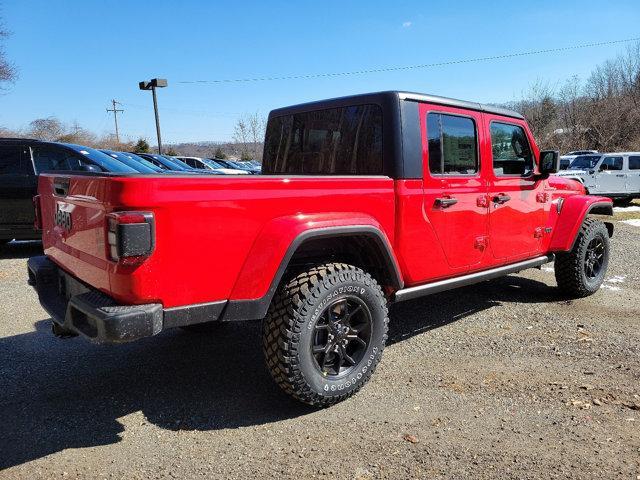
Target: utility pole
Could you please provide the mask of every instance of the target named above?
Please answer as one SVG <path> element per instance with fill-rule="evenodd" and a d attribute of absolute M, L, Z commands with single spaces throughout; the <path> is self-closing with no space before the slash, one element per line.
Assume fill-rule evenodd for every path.
<path fill-rule="evenodd" d="M 106 109 L 108 113 L 109 112 L 113 112 L 114 116 L 115 128 L 116 140 L 118 144 L 120 143 L 119 136 L 119 132 L 117 118 L 117 114 L 125 111 L 122 109 L 117 109 L 116 105 L 123 105 L 119 102 L 118 102 L 114 99 L 112 99 L 112 109 Z"/>

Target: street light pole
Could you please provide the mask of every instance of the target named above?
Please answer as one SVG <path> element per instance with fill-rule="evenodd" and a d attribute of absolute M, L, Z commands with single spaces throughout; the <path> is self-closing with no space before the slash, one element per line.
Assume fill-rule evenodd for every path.
<path fill-rule="evenodd" d="M 160 130 L 159 115 L 158 111 L 156 91 L 155 85 L 152 89 L 152 93 L 153 101 L 155 116 L 156 129 L 157 133 L 158 152 L 161 156 L 162 152 L 161 134 Z"/>
<path fill-rule="evenodd" d="M 167 86 L 168 84 L 166 79 L 156 79 L 158 78 L 147 81 L 139 82 L 139 88 L 142 90 L 151 90 L 152 92 L 156 126 L 158 147 L 158 153 L 162 154 L 161 132 L 160 129 L 159 116 L 157 103 L 156 88 L 162 88 Z"/>

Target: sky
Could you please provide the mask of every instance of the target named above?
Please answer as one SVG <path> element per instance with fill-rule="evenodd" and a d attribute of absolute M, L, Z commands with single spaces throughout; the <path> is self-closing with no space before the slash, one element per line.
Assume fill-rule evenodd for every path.
<path fill-rule="evenodd" d="M 347 1 L 258 1 L 158 0 L 152 1 L 80 0 L 0 0 L 0 17 L 11 35 L 4 43 L 5 52 L 18 69 L 20 78 L 0 95 L 0 127 L 22 128 L 35 118 L 54 116 L 101 134 L 113 133 L 113 114 L 106 112 L 112 98 L 121 102 L 120 131 L 125 140 L 145 137 L 156 144 L 151 92 L 138 90 L 138 81 L 166 77 L 169 87 L 157 91 L 163 143 L 231 140 L 236 122 L 241 115 L 257 112 L 265 117 L 272 108 L 320 99 L 379 90 L 407 90 L 483 102 L 499 103 L 517 99 L 537 80 L 558 86 L 574 74 L 585 80 L 594 67 L 624 50 L 625 44 L 618 44 L 492 61 L 360 75 L 250 82 L 190 83 L 185 82 L 343 72 L 450 61 L 640 37 L 640 0 L 603 0 L 467 1 Z"/>

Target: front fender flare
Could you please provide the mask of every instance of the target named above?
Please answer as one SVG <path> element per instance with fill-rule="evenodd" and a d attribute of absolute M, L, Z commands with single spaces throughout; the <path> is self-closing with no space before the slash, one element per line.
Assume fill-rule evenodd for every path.
<path fill-rule="evenodd" d="M 571 195 L 563 199 L 562 203 L 562 207 L 555 225 L 554 232 L 548 249 L 552 252 L 570 251 L 572 249 L 581 226 L 586 216 L 590 214 L 605 215 L 613 216 L 613 203 L 610 199 L 603 197 L 584 195 Z M 613 229 L 608 227 L 611 235 Z"/>

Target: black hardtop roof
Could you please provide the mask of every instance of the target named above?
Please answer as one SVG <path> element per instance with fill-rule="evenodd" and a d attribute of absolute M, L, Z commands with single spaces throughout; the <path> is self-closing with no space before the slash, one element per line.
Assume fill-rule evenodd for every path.
<path fill-rule="evenodd" d="M 343 106 L 374 103 L 372 104 L 388 104 L 389 102 L 406 101 L 436 104 L 490 113 L 520 119 L 525 119 L 520 113 L 511 110 L 496 106 L 432 95 L 411 92 L 395 91 L 384 91 L 353 95 L 305 103 L 285 107 L 272 110 L 269 116 L 274 117 L 283 115 Z"/>

